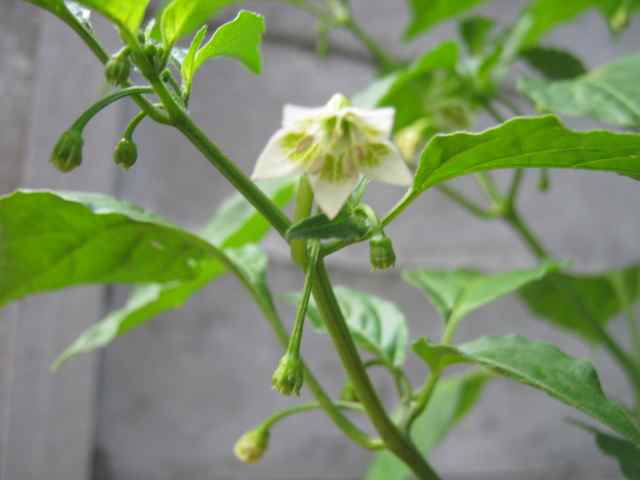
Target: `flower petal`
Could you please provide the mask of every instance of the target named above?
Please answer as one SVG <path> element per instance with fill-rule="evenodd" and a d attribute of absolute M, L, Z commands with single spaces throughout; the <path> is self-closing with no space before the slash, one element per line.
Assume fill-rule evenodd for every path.
<path fill-rule="evenodd" d="M 288 104 L 283 107 L 283 128 L 290 128 L 295 126 L 302 120 L 307 118 L 316 116 L 324 112 L 324 107 L 319 107 L 311 108 Z"/>
<path fill-rule="evenodd" d="M 322 178 L 320 175 L 316 175 L 310 174 L 309 178 L 314 194 L 316 202 L 323 212 L 331 219 L 337 215 L 349 197 L 358 182 L 359 176 L 355 175 L 351 177 L 346 178 L 342 181 L 338 182 L 332 182 Z"/>
<path fill-rule="evenodd" d="M 282 148 L 281 139 L 291 131 L 284 129 L 280 129 L 271 137 L 256 163 L 252 176 L 253 179 L 267 179 L 299 174 L 303 172 L 304 168 L 301 164 L 291 161 Z"/>
<path fill-rule="evenodd" d="M 388 183 L 396 185 L 409 186 L 413 181 L 413 176 L 396 146 L 390 142 L 385 142 L 384 145 L 389 148 L 390 153 L 374 167 L 361 166 L 360 171 L 369 179 Z"/>
<path fill-rule="evenodd" d="M 395 110 L 392 108 L 368 109 L 353 107 L 347 108 L 347 113 L 351 113 L 358 117 L 371 126 L 380 131 L 383 137 L 388 138 L 391 134 L 394 122 Z"/>

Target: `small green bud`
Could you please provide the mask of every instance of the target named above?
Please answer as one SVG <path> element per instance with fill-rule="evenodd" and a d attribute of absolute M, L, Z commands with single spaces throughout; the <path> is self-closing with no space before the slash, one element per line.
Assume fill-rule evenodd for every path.
<path fill-rule="evenodd" d="M 63 172 L 69 172 L 79 166 L 82 162 L 82 150 L 83 144 L 82 131 L 75 129 L 70 129 L 62 134 L 54 147 L 49 161 L 59 170 Z"/>
<path fill-rule="evenodd" d="M 124 49 L 111 57 L 105 65 L 105 76 L 107 81 L 114 86 L 120 86 L 125 84 L 129 77 L 130 72 L 129 49 Z"/>
<path fill-rule="evenodd" d="M 609 21 L 610 27 L 615 33 L 619 33 L 625 30 L 629 26 L 630 20 L 630 14 L 628 5 L 622 3 L 616 10 L 612 16 L 611 16 Z"/>
<path fill-rule="evenodd" d="M 369 243 L 370 249 L 370 261 L 371 265 L 374 270 L 382 270 L 390 268 L 394 266 L 396 261 L 396 256 L 393 247 L 392 241 L 385 234 L 379 234 L 372 237 Z"/>
<path fill-rule="evenodd" d="M 259 462 L 264 455 L 268 448 L 269 443 L 270 433 L 268 429 L 259 427 L 257 429 L 247 432 L 239 438 L 234 447 L 234 453 L 237 458 L 244 463 L 253 464 Z"/>
<path fill-rule="evenodd" d="M 284 395 L 288 396 L 295 395 L 299 395 L 301 389 L 304 381 L 304 374 L 302 362 L 298 356 L 287 353 L 281 359 L 278 366 L 275 371 L 272 378 L 272 385 L 275 390 Z"/>
<path fill-rule="evenodd" d="M 127 170 L 135 164 L 138 156 L 136 143 L 131 140 L 126 138 L 122 138 L 115 147 L 113 158 L 116 164 Z"/>

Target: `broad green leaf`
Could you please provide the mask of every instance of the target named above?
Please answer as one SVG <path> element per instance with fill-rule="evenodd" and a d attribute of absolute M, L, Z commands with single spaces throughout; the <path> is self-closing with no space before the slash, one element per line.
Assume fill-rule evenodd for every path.
<path fill-rule="evenodd" d="M 545 278 L 525 286 L 518 294 L 533 313 L 555 325 L 578 334 L 589 341 L 596 342 L 600 340 L 600 336 L 593 330 L 592 323 L 604 326 L 613 318 L 635 302 L 640 298 L 640 265 L 633 265 L 625 268 L 597 274 L 586 275 L 561 272 L 550 274 Z"/>
<path fill-rule="evenodd" d="M 563 80 L 575 78 L 586 73 L 586 69 L 581 60 L 571 53 L 565 50 L 551 47 L 532 47 L 521 51 L 520 56 L 528 65 L 537 70 L 545 77 L 550 80 Z"/>
<path fill-rule="evenodd" d="M 529 283 L 539 280 L 558 267 L 557 263 L 546 261 L 534 268 L 495 274 L 487 274 L 474 270 L 431 270 L 423 269 L 403 272 L 403 278 L 411 285 L 422 290 L 425 295 L 432 303 L 446 321 L 457 321 L 478 308 L 499 298 L 513 292 Z"/>
<path fill-rule="evenodd" d="M 249 204 L 238 193 L 224 203 L 200 235 L 211 243 L 212 253 L 198 263 L 198 276 L 190 279 L 160 284 L 142 285 L 134 289 L 127 304 L 84 332 L 57 360 L 55 366 L 80 353 L 93 351 L 106 345 L 118 337 L 164 312 L 179 308 L 187 302 L 191 296 L 228 271 L 224 262 L 234 262 L 236 270 L 242 271 L 264 298 L 266 294 L 266 281 L 259 279 L 266 267 L 266 259 L 253 244 L 262 240 L 269 229 L 268 222 Z M 278 206 L 283 207 L 292 198 L 295 183 L 291 180 L 264 182 L 261 185 L 264 191 Z"/>
<path fill-rule="evenodd" d="M 600 121 L 626 127 L 640 127 L 640 54 L 621 59 L 592 71 L 573 80 L 549 81 L 533 78 L 521 79 L 518 86 L 521 91 L 532 99 L 537 109 L 566 115 L 590 117 Z"/>
<path fill-rule="evenodd" d="M 518 117 L 481 133 L 460 133 L 437 135 L 427 145 L 423 153 L 407 203 L 422 192 L 435 185 L 456 177 L 480 171 L 509 168 L 561 168 L 591 170 L 612 172 L 633 177 L 640 175 L 640 135 L 615 133 L 604 131 L 576 132 L 568 129 L 553 115 L 534 117 Z"/>
<path fill-rule="evenodd" d="M 159 24 L 163 41 L 166 47 L 171 47 L 179 39 L 197 30 L 226 6 L 236 3 L 237 0 L 173 0 L 162 10 Z"/>
<path fill-rule="evenodd" d="M 104 15 L 117 24 L 131 35 L 135 35 L 143 19 L 149 0 L 77 0 L 77 3 L 81 4 Z"/>
<path fill-rule="evenodd" d="M 366 235 L 369 230 L 369 226 L 365 218 L 359 216 L 351 213 L 347 209 L 343 209 L 332 221 L 324 214 L 320 214 L 309 217 L 291 226 L 286 235 L 288 239 L 292 240 L 297 239 L 328 239 L 332 238 L 341 239 L 358 239 Z"/>
<path fill-rule="evenodd" d="M 44 292 L 81 284 L 112 283 L 166 282 L 197 277 L 199 273 L 199 261 L 210 254 L 211 246 L 204 240 L 134 206 L 103 195 L 65 192 L 33 191 L 24 190 L 0 198 L 0 304 L 32 294 Z"/>
<path fill-rule="evenodd" d="M 491 376 L 485 371 L 477 371 L 469 373 L 454 375 L 440 381 L 437 386 L 426 410 L 416 421 L 412 430 L 412 438 L 419 451 L 424 455 L 428 457 L 432 450 L 445 439 L 448 434 L 471 410 L 480 398 Z M 386 451 L 377 455 L 372 462 L 364 480 L 407 480 L 412 478 L 410 470 L 390 452 Z"/>
<path fill-rule="evenodd" d="M 208 59 L 220 56 L 235 58 L 245 65 L 249 70 L 256 74 L 261 73 L 261 54 L 260 50 L 262 39 L 265 29 L 264 18 L 260 15 L 249 11 L 241 10 L 235 19 L 219 27 L 214 33 L 210 39 L 197 53 L 195 57 L 193 69 L 194 74 Z"/>
<path fill-rule="evenodd" d="M 196 71 L 195 64 L 196 55 L 198 50 L 201 46 L 207 33 L 208 27 L 205 25 L 199 30 L 193 38 L 189 48 L 183 56 L 178 55 L 178 63 L 180 66 L 182 81 L 182 88 L 184 92 L 188 94 L 191 90 L 194 76 Z"/>
<path fill-rule="evenodd" d="M 433 345 L 423 338 L 414 344 L 414 351 L 430 365 L 435 365 L 440 368 L 457 363 L 466 363 L 479 365 L 489 368 L 495 373 L 545 392 L 552 397 L 598 420 L 631 441 L 640 446 L 640 428 L 622 406 L 607 398 L 603 391 L 596 371 L 590 362 L 573 358 L 547 342 L 535 342 L 519 336 L 508 336 L 504 337 L 486 337 L 454 347 Z"/>
<path fill-rule="evenodd" d="M 426 31 L 440 23 L 458 16 L 487 1 L 488 0 L 409 0 L 412 13 L 411 22 L 405 33 L 405 39 L 409 40 Z"/>
<path fill-rule="evenodd" d="M 402 365 L 405 359 L 408 334 L 405 316 L 396 305 L 373 295 L 343 287 L 336 287 L 334 290 L 349 329 L 355 340 L 362 348 L 396 366 Z M 313 299 L 311 299 L 307 314 L 312 325 L 316 330 L 325 333 L 326 328 Z M 296 293 L 285 296 L 292 303 L 297 303 L 301 294 Z"/>

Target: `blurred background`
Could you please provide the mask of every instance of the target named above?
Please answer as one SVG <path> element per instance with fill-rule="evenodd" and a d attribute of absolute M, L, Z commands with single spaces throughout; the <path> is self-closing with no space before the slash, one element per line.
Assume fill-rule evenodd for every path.
<path fill-rule="evenodd" d="M 360 479 L 372 455 L 350 444 L 322 414 L 311 414 L 284 422 L 273 431 L 271 450 L 258 466 L 243 466 L 231 453 L 236 438 L 275 410 L 291 403 L 271 390 L 270 377 L 282 351 L 255 306 L 233 278 L 227 277 L 199 293 L 185 308 L 163 316 L 120 339 L 98 354 L 76 358 L 53 375 L 48 364 L 85 328 L 125 302 L 125 288 L 82 288 L 29 299 L 0 311 L 0 480 L 201 480 Z M 0 195 L 19 187 L 100 191 L 122 197 L 161 214 L 182 226 L 202 225 L 232 189 L 185 141 L 169 129 L 145 122 L 137 134 L 141 158 L 132 170 L 124 173 L 111 164 L 111 150 L 135 110 L 128 102 L 119 102 L 89 126 L 83 167 L 64 177 L 48 165 L 49 152 L 58 135 L 104 89 L 102 69 L 80 41 L 55 18 L 20 0 L 1 0 L 0 5 Z M 333 33 L 330 57 L 323 59 L 314 54 L 314 21 L 297 10 L 267 2 L 249 2 L 247 7 L 265 13 L 267 25 L 263 75 L 254 77 L 235 61 L 210 61 L 196 81 L 191 111 L 208 133 L 247 173 L 280 120 L 282 104 L 320 105 L 337 91 L 349 95 L 363 89 L 373 77 L 366 52 L 346 34 Z M 496 380 L 489 386 L 478 407 L 433 454 L 432 461 L 446 479 L 618 479 L 615 463 L 599 454 L 591 437 L 565 423 L 573 411 L 523 386 Z M 553 171 L 551 193 L 538 193 L 533 174 L 528 179 L 521 204 L 523 213 L 557 257 L 572 260 L 580 271 L 594 271 L 638 260 L 640 190 L 635 183 L 614 175 Z M 387 232 L 393 237 L 401 268 L 471 266 L 500 271 L 535 263 L 506 226 L 474 219 L 434 191 L 429 193 Z M 482 308 L 460 327 L 461 340 L 484 334 L 516 333 L 558 344 L 569 353 L 592 359 L 602 374 L 604 387 L 614 399 L 628 396 L 626 382 L 605 356 L 532 317 L 514 297 Z M 336 282 L 396 301 L 408 318 L 412 337 L 437 334 L 440 326 L 434 310 L 418 292 L 404 284 L 397 271 L 371 274 L 366 248 L 355 248 L 331 258 L 330 267 Z M 637 50 L 640 28 L 636 25 L 613 41 L 603 20 L 593 12 L 553 32 L 544 43 L 570 48 L 593 67 Z M 354 8 L 366 29 L 393 52 L 419 53 L 456 34 L 454 25 L 445 25 L 407 46 L 399 40 L 409 17 L 404 1 L 353 0 Z M 324 384 L 337 393 L 345 376 L 327 338 L 309 331 L 304 340 L 304 354 Z M 282 241 L 268 238 L 271 286 L 278 294 L 299 288 L 303 278 L 291 265 Z M 480 11 L 510 23 L 526 1 L 496 0 Z M 380 210 L 388 208 L 403 192 L 373 183 L 367 199 Z M 97 31 L 113 49 L 117 48 L 114 31 L 98 20 Z M 394 391 L 383 375 L 376 375 L 382 397 L 391 400 Z M 409 362 L 412 377 L 418 381 L 426 371 L 413 357 Z M 292 320 L 291 307 L 280 301 L 283 317 Z M 464 179 L 456 185 L 474 192 Z M 491 124 L 481 117 L 476 128 Z M 583 129 L 594 125 L 572 122 Z"/>

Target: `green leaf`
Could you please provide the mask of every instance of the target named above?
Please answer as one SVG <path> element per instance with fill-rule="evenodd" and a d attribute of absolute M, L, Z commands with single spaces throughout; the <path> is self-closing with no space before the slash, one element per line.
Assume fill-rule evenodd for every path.
<path fill-rule="evenodd" d="M 587 10 L 596 6 L 602 4 L 603 0 L 533 0 L 525 10 L 520 21 L 528 24 L 528 32 L 526 36 L 523 40 L 523 46 L 532 46 L 536 44 L 540 38 L 549 31 L 562 23 L 571 21 Z"/>
<path fill-rule="evenodd" d="M 533 78 L 521 79 L 518 86 L 520 90 L 534 101 L 537 109 L 572 116 L 584 116 L 623 127 L 640 127 L 640 55 L 634 55 L 619 60 L 592 71 L 573 80 L 557 81 L 552 82 Z"/>
<path fill-rule="evenodd" d="M 405 33 L 405 40 L 414 39 L 417 35 L 425 32 L 434 26 L 440 23 L 458 16 L 479 5 L 486 2 L 488 0 L 409 0 L 412 13 L 411 22 Z"/>
<path fill-rule="evenodd" d="M 260 50 L 262 39 L 265 29 L 264 18 L 260 15 L 249 11 L 241 10 L 235 19 L 219 27 L 214 33 L 208 42 L 197 52 L 194 62 L 194 74 L 208 59 L 220 56 L 235 58 L 245 65 L 249 70 L 256 74 L 261 73 L 261 55 Z"/>
<path fill-rule="evenodd" d="M 405 361 L 408 333 L 405 316 L 396 305 L 373 295 L 343 287 L 336 287 L 334 290 L 349 329 L 355 340 L 361 347 L 391 364 L 400 367 Z M 314 300 L 310 300 L 307 314 L 312 325 L 318 332 L 326 333 L 326 328 Z M 296 304 L 301 297 L 301 293 L 292 293 L 284 297 L 293 304 Z"/>
<path fill-rule="evenodd" d="M 201 46 L 207 33 L 208 27 L 205 25 L 199 30 L 193 38 L 189 48 L 183 57 L 177 59 L 180 66 L 182 81 L 182 88 L 184 92 L 188 94 L 191 90 L 193 81 L 196 71 L 195 62 L 197 51 Z"/>
<path fill-rule="evenodd" d="M 416 446 L 421 453 L 428 457 L 432 450 L 444 440 L 448 434 L 471 410 L 479 400 L 491 376 L 485 370 L 468 373 L 453 375 L 439 382 L 424 413 L 417 419 L 412 428 L 412 438 Z M 364 480 L 407 480 L 412 478 L 410 470 L 390 452 L 386 451 L 375 456 Z"/>
<path fill-rule="evenodd" d="M 344 209 L 332 220 L 324 214 L 319 214 L 304 219 L 291 226 L 286 234 L 288 240 L 301 239 L 348 239 L 352 240 L 359 239 L 366 235 L 370 229 L 367 220 Z"/>
<path fill-rule="evenodd" d="M 495 373 L 545 392 L 552 397 L 598 420 L 634 443 L 640 446 L 640 429 L 623 407 L 606 397 L 602 389 L 597 373 L 590 362 L 576 359 L 567 355 L 556 347 L 546 342 L 535 342 L 519 336 L 508 336 L 504 337 L 486 337 L 455 347 L 448 347 L 431 344 L 423 338 L 414 344 L 414 351 L 431 365 L 438 361 L 440 367 L 458 363 L 467 363 L 479 365 L 489 368 Z"/>
<path fill-rule="evenodd" d="M 204 240 L 134 206 L 103 195 L 65 192 L 33 191 L 22 190 L 0 198 L 0 304 L 32 294 L 83 284 L 107 283 L 165 282 L 196 277 L 199 273 L 199 261 L 210 254 L 211 246 Z"/>
<path fill-rule="evenodd" d="M 162 10 L 159 24 L 164 45 L 169 48 L 173 46 L 175 42 L 184 36 L 198 30 L 201 26 L 225 7 L 234 4 L 238 0 L 173 0 Z"/>
<path fill-rule="evenodd" d="M 143 285 L 134 289 L 127 304 L 87 330 L 55 361 L 55 367 L 79 353 L 89 352 L 106 345 L 125 333 L 141 325 L 162 313 L 181 307 L 198 291 L 228 271 L 225 262 L 235 262 L 235 268 L 243 273 L 263 297 L 267 295 L 266 284 L 266 257 L 254 246 L 250 245 L 263 239 L 269 229 L 269 225 L 261 215 L 237 193 L 224 203 L 200 235 L 211 243 L 211 255 L 198 262 L 198 277 L 168 283 Z M 292 180 L 261 182 L 261 188 L 278 206 L 283 207 L 292 198 L 295 184 Z"/>
<path fill-rule="evenodd" d="M 625 268 L 589 275 L 560 272 L 551 274 L 542 280 L 527 285 L 518 293 L 532 312 L 550 323 L 578 334 L 589 341 L 598 342 L 601 338 L 592 326 L 592 322 L 604 326 L 613 318 L 637 301 L 640 297 L 640 265 L 633 265 Z"/>
<path fill-rule="evenodd" d="M 537 70 L 549 80 L 561 80 L 572 79 L 586 73 L 586 69 L 582 61 L 574 55 L 566 50 L 550 47 L 532 47 L 521 51 L 520 56 L 528 65 Z"/>
<path fill-rule="evenodd" d="M 425 295 L 432 303 L 446 321 L 457 321 L 478 308 L 498 298 L 513 292 L 529 283 L 540 279 L 557 268 L 558 264 L 554 262 L 546 261 L 534 268 L 495 274 L 485 274 L 475 270 L 429 270 L 423 269 L 411 271 L 403 271 L 403 279 L 411 285 L 422 290 Z"/>
<path fill-rule="evenodd" d="M 104 15 L 131 35 L 135 35 L 143 19 L 149 0 L 77 0 L 77 3 L 81 4 Z"/>
<path fill-rule="evenodd" d="M 604 131 L 578 132 L 567 129 L 554 115 L 535 117 L 518 117 L 481 133 L 458 133 L 436 136 L 429 142 L 424 151 L 407 202 L 411 200 L 430 187 L 453 178 L 480 171 L 509 168 L 567 168 L 613 172 L 633 177 L 640 175 L 640 135 L 615 133 Z"/>

